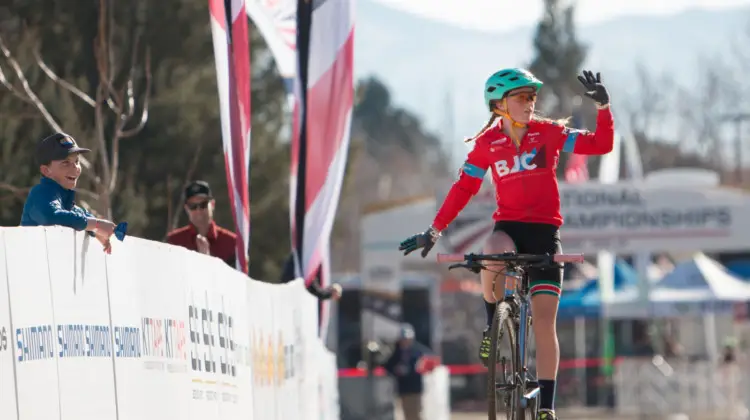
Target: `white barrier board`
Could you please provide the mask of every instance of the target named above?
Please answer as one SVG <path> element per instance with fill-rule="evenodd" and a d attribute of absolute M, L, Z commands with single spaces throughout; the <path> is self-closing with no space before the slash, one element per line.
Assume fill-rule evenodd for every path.
<path fill-rule="evenodd" d="M 13 344 L 13 355 L 16 372 L 16 395 L 20 419 L 27 420 L 61 419 L 57 346 L 47 254 L 45 229 L 4 229 L 6 268 L 11 313 Z"/>
<path fill-rule="evenodd" d="M 326 350 L 317 335 L 317 306 L 300 280 L 284 285 L 273 285 L 251 280 L 219 260 L 177 247 L 131 237 L 113 244 L 113 253 L 106 256 L 97 240 L 65 228 L 0 228 L 0 418 L 16 420 L 161 420 L 168 418 L 205 420 L 300 419 L 319 412 L 321 419 L 334 419 L 330 401 L 337 401 L 335 357 Z"/>
<path fill-rule="evenodd" d="M 15 345 L 15 336 L 12 332 L 10 318 L 10 309 L 8 291 L 5 245 L 4 239 L 0 232 L 0 419 L 18 420 L 15 389 L 15 369 L 13 357 L 14 353 L 13 349 Z"/>

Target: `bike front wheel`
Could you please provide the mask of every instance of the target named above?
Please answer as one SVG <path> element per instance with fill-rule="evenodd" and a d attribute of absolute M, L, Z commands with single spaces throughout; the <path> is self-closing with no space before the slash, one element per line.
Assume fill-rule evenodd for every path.
<path fill-rule="evenodd" d="M 515 420 L 515 414 L 518 410 L 516 392 L 514 392 L 515 374 L 518 370 L 518 362 L 516 342 L 516 330 L 511 315 L 511 306 L 506 302 L 500 302 L 497 307 L 490 332 L 491 346 L 488 361 L 487 395 L 488 401 L 488 420 L 497 420 L 498 409 L 503 406 L 507 420 Z"/>

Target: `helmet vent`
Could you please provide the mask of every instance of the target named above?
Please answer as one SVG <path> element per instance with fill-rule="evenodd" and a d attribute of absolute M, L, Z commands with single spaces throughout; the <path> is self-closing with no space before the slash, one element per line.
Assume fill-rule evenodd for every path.
<path fill-rule="evenodd" d="M 510 72 L 503 72 L 503 73 L 498 75 L 498 77 L 504 77 L 512 73 Z"/>
<path fill-rule="evenodd" d="M 491 92 L 490 93 L 495 91 L 496 89 L 496 87 L 492 86 L 491 86 L 487 88 L 487 92 Z"/>
<path fill-rule="evenodd" d="M 508 79 L 510 81 L 516 81 L 520 79 L 517 77 L 513 77 Z"/>

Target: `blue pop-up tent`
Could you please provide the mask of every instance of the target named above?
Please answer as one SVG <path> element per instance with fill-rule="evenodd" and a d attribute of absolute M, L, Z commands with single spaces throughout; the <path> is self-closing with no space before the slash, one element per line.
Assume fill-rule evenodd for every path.
<path fill-rule="evenodd" d="M 729 262 L 724 266 L 735 275 L 743 279 L 750 279 L 750 260 L 737 260 Z"/>
<path fill-rule="evenodd" d="M 588 281 L 584 286 L 577 290 L 563 295 L 560 301 L 558 313 L 558 318 L 563 319 L 569 319 L 579 317 L 598 317 L 601 312 L 599 283 L 599 279 L 595 278 Z M 637 287 L 638 281 L 638 276 L 636 271 L 628 264 L 621 259 L 617 259 L 614 268 L 614 288 L 615 292 L 632 287 Z"/>

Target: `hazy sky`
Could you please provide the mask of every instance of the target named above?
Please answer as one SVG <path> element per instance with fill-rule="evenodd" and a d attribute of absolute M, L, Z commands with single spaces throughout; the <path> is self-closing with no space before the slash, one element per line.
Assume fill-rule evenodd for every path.
<path fill-rule="evenodd" d="M 374 0 L 401 10 L 410 12 L 433 19 L 447 22 L 464 27 L 490 31 L 501 31 L 520 26 L 529 26 L 535 24 L 542 12 L 543 0 Z M 617 16 L 628 15 L 659 14 L 670 14 L 691 8 L 700 7 L 717 9 L 750 4 L 750 0 L 577 0 L 576 16 L 579 23 L 587 23 L 600 22 Z"/>

